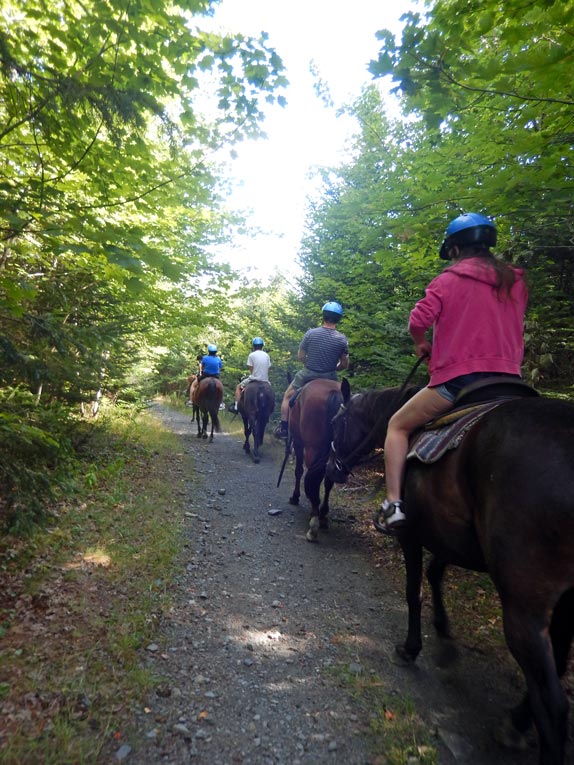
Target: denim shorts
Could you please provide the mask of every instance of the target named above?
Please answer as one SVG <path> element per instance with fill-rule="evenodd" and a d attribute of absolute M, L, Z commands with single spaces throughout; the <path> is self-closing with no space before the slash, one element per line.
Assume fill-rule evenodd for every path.
<path fill-rule="evenodd" d="M 476 372 L 459 376 L 432 388 L 434 390 L 446 400 L 453 403 L 458 395 L 465 387 L 478 380 L 489 377 L 501 376 L 510 377 L 515 377 L 518 381 L 521 377 L 514 375 L 508 375 L 507 373 L 493 372 Z"/>

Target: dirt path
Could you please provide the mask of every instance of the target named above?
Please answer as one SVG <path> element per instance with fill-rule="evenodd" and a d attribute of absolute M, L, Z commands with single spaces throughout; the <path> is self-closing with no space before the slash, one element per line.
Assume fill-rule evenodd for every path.
<path fill-rule="evenodd" d="M 259 466 L 243 453 L 239 437 L 219 433 L 213 443 L 197 439 L 188 414 L 156 406 L 154 411 L 168 427 L 181 435 L 181 482 L 173 488 L 185 499 L 187 544 L 176 586 L 174 609 L 167 616 L 155 645 L 148 646 L 144 657 L 161 679 L 137 722 L 139 741 L 125 758 L 130 764 L 268 765 L 422 763 L 433 762 L 429 749 L 414 750 L 408 760 L 393 759 L 392 744 L 397 742 L 411 702 L 442 764 L 462 762 L 478 765 L 535 764 L 536 750 L 513 754 L 496 747 L 490 732 L 504 710 L 518 699 L 523 682 L 504 652 L 495 656 L 458 642 L 459 659 L 447 669 L 439 667 L 437 645 L 429 623 L 425 624 L 426 644 L 416 667 L 407 669 L 394 663 L 394 644 L 404 637 L 407 617 L 399 574 L 391 576 L 373 559 L 373 551 L 349 516 L 344 491 L 334 490 L 331 528 L 316 545 L 306 542 L 307 503 L 292 508 L 287 501 L 293 486 L 293 469 L 289 464 L 279 490 L 276 485 L 283 450 L 268 436 Z M 367 517 L 373 504 L 364 501 L 361 512 Z"/>

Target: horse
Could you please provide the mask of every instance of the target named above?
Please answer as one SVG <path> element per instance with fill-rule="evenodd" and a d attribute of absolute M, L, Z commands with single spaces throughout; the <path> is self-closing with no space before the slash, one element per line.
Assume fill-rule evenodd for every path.
<path fill-rule="evenodd" d="M 211 425 L 210 440 L 213 440 L 214 434 L 214 430 L 220 433 L 219 408 L 223 398 L 223 387 L 221 381 L 215 377 L 205 377 L 199 380 L 196 393 L 197 405 L 198 409 L 201 414 L 201 424 L 198 412 L 197 421 L 198 430 L 197 437 L 207 439 L 207 428 L 209 420 L 211 419 Z"/>
<path fill-rule="evenodd" d="M 246 453 L 250 454 L 249 436 L 253 434 L 253 450 L 252 455 L 254 463 L 259 463 L 260 459 L 259 452 L 259 447 L 263 442 L 265 429 L 270 416 L 274 409 L 275 403 L 274 391 L 268 382 L 252 380 L 246 385 L 238 403 L 238 410 L 243 420 L 245 439 L 243 447 Z"/>
<path fill-rule="evenodd" d="M 556 399 L 511 397 L 504 400 L 471 425 L 461 443 L 431 465 L 408 459 L 403 494 L 407 522 L 398 535 L 406 563 L 407 640 L 396 649 L 405 662 L 414 662 L 422 647 L 421 619 L 422 548 L 433 554 L 427 572 L 434 608 L 434 626 L 440 638 L 450 638 L 448 617 L 442 601 L 441 584 L 445 568 L 451 564 L 471 570 L 488 572 L 500 596 L 506 644 L 524 674 L 527 691 L 520 704 L 511 711 L 507 742 L 523 738 L 533 721 L 538 732 L 540 765 L 564 765 L 567 736 L 568 699 L 560 681 L 567 668 L 574 627 L 574 405 Z M 383 445 L 389 418 L 418 389 L 384 389 L 351 396 L 349 386 L 343 383 L 343 406 L 333 421 L 333 445 L 326 472 L 332 481 L 343 483 L 351 469 L 367 452 Z"/>
<path fill-rule="evenodd" d="M 295 485 L 293 493 L 289 499 L 289 504 L 298 505 L 300 497 L 300 483 L 305 467 L 304 492 L 311 505 L 309 526 L 306 537 L 309 542 L 317 541 L 319 528 L 328 528 L 329 496 L 333 483 L 330 479 L 325 477 L 325 468 L 329 454 L 332 435 L 331 421 L 342 403 L 340 384 L 336 381 L 325 379 L 314 379 L 302 387 L 289 412 L 289 436 L 286 446 L 286 459 L 292 444 L 295 455 Z M 324 496 L 321 504 L 320 487 L 324 480 Z"/>

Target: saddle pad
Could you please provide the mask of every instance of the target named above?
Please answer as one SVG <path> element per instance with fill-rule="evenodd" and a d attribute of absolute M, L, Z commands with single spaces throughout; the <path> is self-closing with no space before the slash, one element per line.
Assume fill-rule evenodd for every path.
<path fill-rule="evenodd" d="M 449 412 L 444 416 L 430 423 L 423 430 L 416 433 L 413 437 L 410 444 L 407 459 L 417 459 L 426 464 L 432 464 L 441 458 L 447 450 L 455 449 L 462 441 L 467 431 L 485 414 L 503 403 L 503 399 L 475 406 L 463 408 L 457 411 Z"/>

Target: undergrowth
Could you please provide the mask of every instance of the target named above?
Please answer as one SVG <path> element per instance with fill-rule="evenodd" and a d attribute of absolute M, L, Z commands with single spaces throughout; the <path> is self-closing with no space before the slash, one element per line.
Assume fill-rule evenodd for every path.
<path fill-rule="evenodd" d="M 32 527 L 27 536 L 5 535 L 0 542 L 0 760 L 7 765 L 74 765 L 97 761 L 104 746 L 119 747 L 125 738 L 123 723 L 135 703 L 156 680 L 138 661 L 138 651 L 150 641 L 168 604 L 174 561 L 181 549 L 183 516 L 174 487 L 182 474 L 185 457 L 177 452 L 176 439 L 145 415 L 126 409 L 108 413 L 106 425 L 91 435 L 84 452 L 83 471 L 78 471 L 73 494 L 49 507 L 50 525 Z"/>
<path fill-rule="evenodd" d="M 392 689 L 375 673 L 353 673 L 347 666 L 334 669 L 334 675 L 338 683 L 347 689 L 356 701 L 369 710 L 370 724 L 368 733 L 374 762 L 383 762 L 387 765 L 408 765 L 413 762 L 419 765 L 438 765 L 438 755 L 434 744 L 432 732 L 416 711 L 416 707 L 407 695 L 403 695 Z"/>

